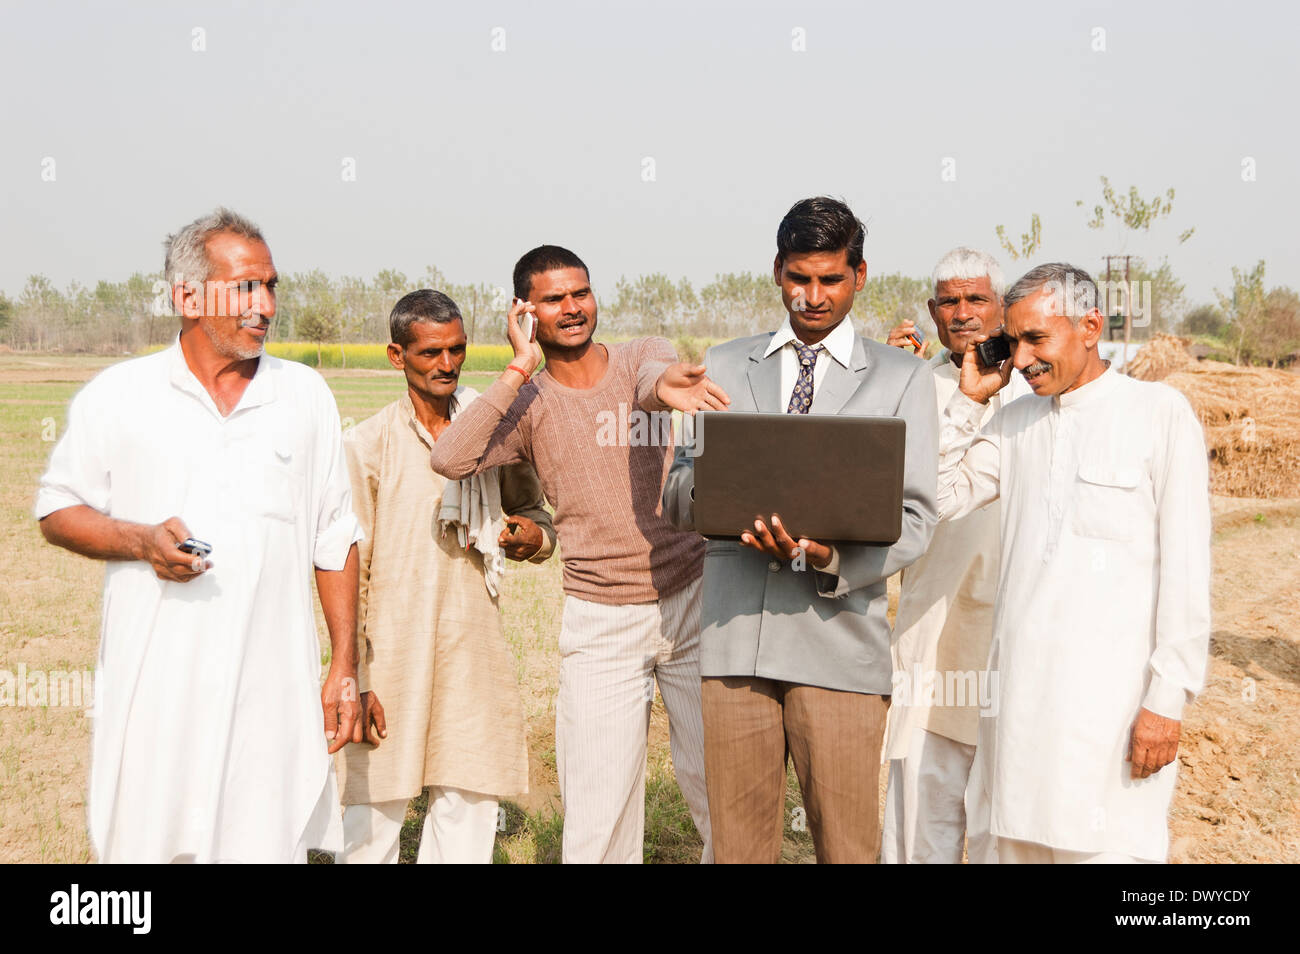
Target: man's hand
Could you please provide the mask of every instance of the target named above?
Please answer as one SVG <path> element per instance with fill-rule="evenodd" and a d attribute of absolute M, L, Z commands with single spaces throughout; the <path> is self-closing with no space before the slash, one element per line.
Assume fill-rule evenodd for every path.
<path fill-rule="evenodd" d="M 655 394 L 659 401 L 671 408 L 692 414 L 700 410 L 724 410 L 730 403 L 729 397 L 723 389 L 706 377 L 706 366 L 680 362 L 667 367 L 657 381 L 655 387 Z"/>
<path fill-rule="evenodd" d="M 321 691 L 325 738 L 329 744 L 328 754 L 333 754 L 341 749 L 348 742 L 362 742 L 361 705 L 357 685 L 355 670 L 346 673 L 342 667 L 332 664 Z"/>
<path fill-rule="evenodd" d="M 802 551 L 809 563 L 816 569 L 822 569 L 829 564 L 832 553 L 830 547 L 802 537 L 796 542 L 786 531 L 777 514 L 771 516 L 772 530 L 760 519 L 755 519 L 754 532 L 746 532 L 741 535 L 740 541 L 742 545 L 753 548 L 776 558 L 786 561 L 792 560 Z"/>
<path fill-rule="evenodd" d="M 905 320 L 891 330 L 885 343 L 891 346 L 905 349 L 910 348 L 918 355 L 924 348 L 918 348 L 911 336 L 915 333 L 916 329 L 915 323 L 910 320 Z"/>
<path fill-rule="evenodd" d="M 522 368 L 530 374 L 539 366 L 543 358 L 540 347 L 535 340 L 535 331 L 531 338 L 525 334 L 520 325 L 520 318 L 527 313 L 535 313 L 535 307 L 532 303 L 517 298 L 507 313 L 507 330 L 508 340 L 514 351 L 514 358 L 511 363 Z"/>
<path fill-rule="evenodd" d="M 960 371 L 959 389 L 969 398 L 979 404 L 987 404 L 990 398 L 1007 384 L 1014 369 L 1013 358 L 1006 359 L 997 367 L 984 368 L 980 365 L 975 345 L 990 336 L 980 335 L 974 338 L 964 355 Z"/>
<path fill-rule="evenodd" d="M 543 547 L 544 535 L 540 527 L 527 516 L 511 515 L 505 518 L 506 528 L 499 536 L 498 542 L 509 559 L 517 561 L 524 561 L 536 554 Z"/>
<path fill-rule="evenodd" d="M 361 694 L 362 717 L 361 722 L 363 729 L 364 741 L 376 746 L 380 745 L 380 740 L 386 737 L 386 720 L 383 707 L 374 691 L 368 691 Z"/>
<path fill-rule="evenodd" d="M 159 524 L 143 528 L 141 558 L 150 563 L 159 579 L 177 582 L 186 582 L 195 578 L 211 567 L 212 563 L 199 554 L 191 554 L 178 548 L 178 544 L 192 536 L 185 524 L 177 517 L 172 517 Z"/>
<path fill-rule="evenodd" d="M 1132 764 L 1131 778 L 1146 778 L 1157 772 L 1176 758 L 1180 734 L 1181 721 L 1165 718 L 1142 707 L 1132 729 L 1128 753 L 1125 759 Z"/>

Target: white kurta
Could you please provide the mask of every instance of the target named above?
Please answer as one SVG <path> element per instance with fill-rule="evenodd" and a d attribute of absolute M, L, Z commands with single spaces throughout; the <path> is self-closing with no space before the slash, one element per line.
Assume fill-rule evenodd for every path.
<path fill-rule="evenodd" d="M 1164 384 L 1140 382 L 1108 370 L 1097 379 L 1056 399 L 1030 395 L 1008 403 L 980 430 L 984 408 L 957 392 L 944 412 L 938 496 L 942 516 L 958 517 L 1001 496 L 1001 559 L 990 666 L 1000 676 L 995 731 L 981 734 L 977 773 L 986 773 L 993 835 L 1082 852 L 1111 851 L 1151 860 L 1165 859 L 1168 845 L 1167 814 L 1175 781 L 1176 761 L 1148 779 L 1132 780 L 1126 756 L 1132 726 L 1141 707 L 1175 720 L 1205 679 L 1209 636 L 1209 539 L 1208 468 L 1202 429 L 1184 397 Z"/>
<path fill-rule="evenodd" d="M 82 503 L 117 519 L 152 524 L 178 515 L 195 537 L 213 545 L 212 568 L 189 583 L 163 582 L 144 561 L 106 564 L 88 808 L 92 844 L 101 862 L 231 861 L 298 862 L 305 847 L 342 848 L 338 801 L 320 707 L 321 660 L 311 601 L 311 568 L 342 570 L 349 548 L 358 538 L 336 404 L 321 376 L 304 366 L 264 355 L 238 406 L 224 419 L 175 344 L 163 352 L 109 367 L 86 385 L 70 404 L 68 429 L 55 449 L 36 498 L 36 517 Z"/>
<path fill-rule="evenodd" d="M 926 554 L 902 572 L 901 590 L 891 645 L 896 690 L 891 703 L 886 741 L 881 760 L 905 759 L 918 727 L 963 744 L 976 745 L 979 727 L 980 677 L 975 674 L 985 670 L 991 640 L 999 555 L 999 505 L 995 501 L 962 517 L 939 522 Z M 928 362 L 934 373 L 938 414 L 942 422 L 942 412 L 958 388 L 960 373 L 945 348 Z M 1005 403 L 1032 392 L 1019 374 L 984 407 L 984 423 Z"/>

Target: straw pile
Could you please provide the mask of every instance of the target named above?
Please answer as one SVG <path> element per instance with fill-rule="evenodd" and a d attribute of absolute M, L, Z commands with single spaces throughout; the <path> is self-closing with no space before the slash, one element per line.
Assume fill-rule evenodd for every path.
<path fill-rule="evenodd" d="M 1193 359 L 1187 348 L 1191 345 L 1191 340 L 1168 334 L 1160 334 L 1153 337 L 1132 359 L 1127 370 L 1130 376 L 1145 381 L 1160 381 L 1173 372 L 1181 370 L 1193 363 Z"/>
<path fill-rule="evenodd" d="M 1206 360 L 1166 375 L 1164 383 L 1184 393 L 1201 420 L 1210 454 L 1212 492 L 1235 497 L 1300 498 L 1300 376 L 1278 370 L 1235 366 Z"/>

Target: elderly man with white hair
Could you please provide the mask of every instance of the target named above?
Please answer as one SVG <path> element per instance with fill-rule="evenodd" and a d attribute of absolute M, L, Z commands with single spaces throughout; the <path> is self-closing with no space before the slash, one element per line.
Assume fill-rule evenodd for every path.
<path fill-rule="evenodd" d="M 926 555 L 902 572 L 902 587 L 893 634 L 894 689 L 883 756 L 890 764 L 882 843 L 884 863 L 961 863 L 967 836 L 973 859 L 987 859 L 991 850 L 986 818 L 967 818 L 964 799 L 978 738 L 981 700 L 989 704 L 997 683 L 986 673 L 998 569 L 999 509 L 996 501 L 960 518 L 939 523 Z M 927 303 L 941 347 L 931 359 L 939 415 L 958 388 L 962 360 L 975 339 L 999 330 L 1004 315 L 1001 300 L 1005 287 L 1002 270 L 993 255 L 960 246 L 943 255 L 933 270 L 934 296 Z M 1022 381 L 1016 381 L 989 401 L 984 414 L 987 419 L 1004 403 L 1030 391 Z M 888 344 L 913 348 L 914 324 L 906 321 L 891 331 Z"/>
<path fill-rule="evenodd" d="M 990 667 L 1000 673 L 997 714 L 984 722 L 970 790 L 987 798 L 1000 863 L 1163 862 L 1168 852 L 1167 812 L 1172 798 L 1183 707 L 1204 682 L 1209 642 L 1209 539 L 1208 464 L 1201 426 L 1186 399 L 1170 387 L 1120 376 L 1097 353 L 1105 319 L 1097 307 L 1097 288 L 1087 271 L 1054 262 L 1028 271 L 1004 296 L 1005 328 L 1012 355 L 998 368 L 981 368 L 970 352 L 963 361 L 960 384 L 942 417 L 939 495 L 941 514 L 954 520 L 1000 498 L 1001 550 Z M 988 401 L 1006 384 L 1017 369 L 1035 393 L 1005 404 L 983 425 Z"/>

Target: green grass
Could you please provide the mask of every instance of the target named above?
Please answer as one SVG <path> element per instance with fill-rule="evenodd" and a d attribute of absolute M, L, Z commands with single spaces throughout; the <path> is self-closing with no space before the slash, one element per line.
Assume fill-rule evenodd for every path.
<path fill-rule="evenodd" d="M 276 357 L 301 363 L 320 369 L 354 369 L 394 371 L 387 357 L 387 345 L 372 343 L 326 344 L 319 346 L 310 342 L 268 342 L 265 347 L 266 352 Z M 513 349 L 507 344 L 469 344 L 463 372 L 502 372 L 513 358 Z M 158 352 L 171 344 L 148 347 L 141 354 Z"/>
<path fill-rule="evenodd" d="M 267 352 L 277 357 L 321 368 L 339 369 L 344 368 L 392 371 L 392 366 L 387 358 L 387 345 L 368 343 L 321 345 L 319 351 L 315 344 L 308 342 L 271 342 L 266 345 Z M 509 363 L 515 353 L 508 344 L 470 344 L 462 372 L 502 372 Z"/>

